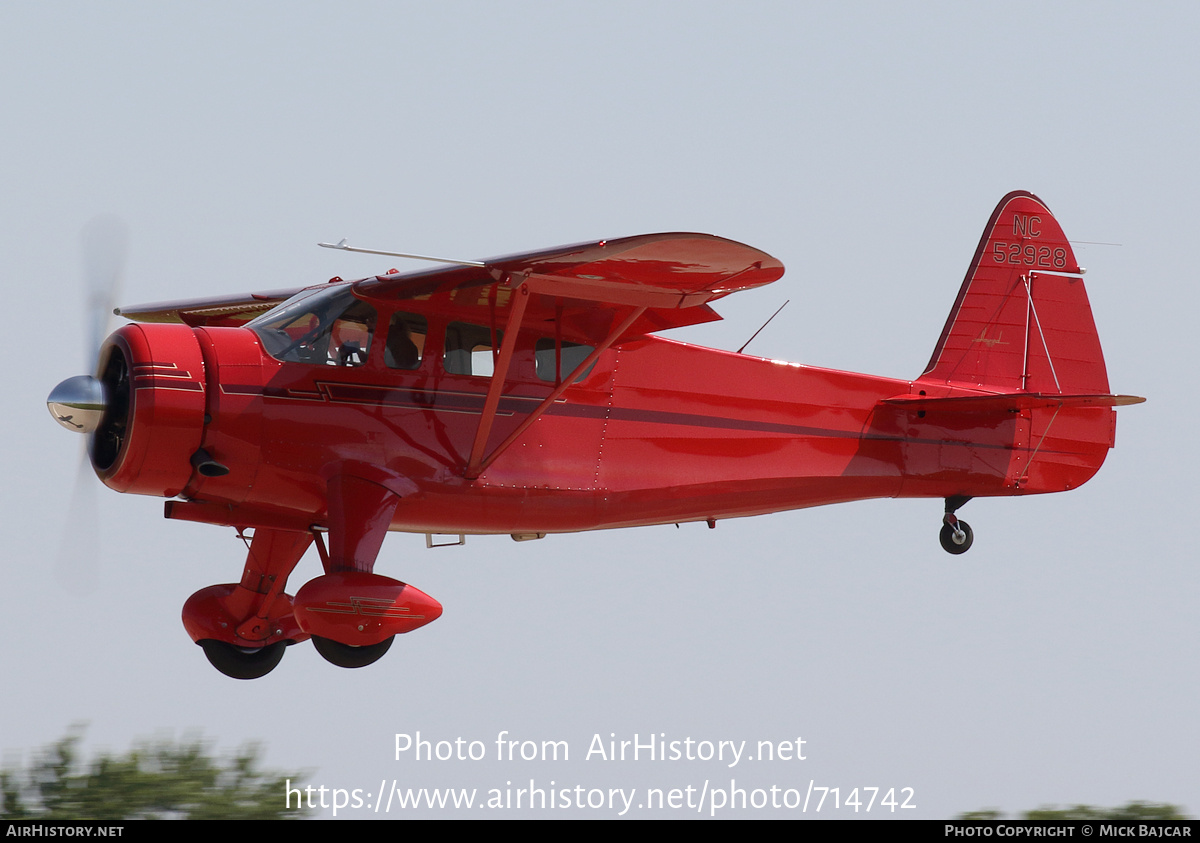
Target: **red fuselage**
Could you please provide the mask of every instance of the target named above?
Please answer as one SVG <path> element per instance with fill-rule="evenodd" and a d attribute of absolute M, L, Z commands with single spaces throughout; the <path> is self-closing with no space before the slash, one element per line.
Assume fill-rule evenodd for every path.
<path fill-rule="evenodd" d="M 110 341 L 131 356 L 134 418 L 123 458 L 101 477 L 118 490 L 186 498 L 171 505 L 171 516 L 232 525 L 306 529 L 325 520 L 326 466 L 350 462 L 380 466 L 412 481 L 418 491 L 403 498 L 390 523 L 393 530 L 474 534 L 560 532 L 745 516 L 865 498 L 979 496 L 1055 491 L 1079 485 L 1096 472 L 1111 442 L 1113 412 L 1109 407 L 1061 411 L 1052 441 L 1043 442 L 1032 471 L 1027 471 L 1031 432 L 1039 436 L 1037 413 L 943 414 L 887 408 L 880 401 L 927 388 L 930 395 L 972 394 L 926 384 L 809 367 L 645 337 L 613 347 L 475 480 L 463 476 L 491 378 L 445 372 L 439 341 L 443 326 L 431 314 L 421 367 L 403 371 L 385 368 L 380 330 L 364 365 L 352 368 L 273 360 L 251 329 L 152 325 L 127 325 Z M 552 389 L 535 375 L 535 332 L 521 332 L 489 440 L 493 446 L 503 440 Z M 200 447 L 230 471 L 207 478 L 187 462 Z M 138 415 L 152 402 L 157 416 L 142 438 Z"/>

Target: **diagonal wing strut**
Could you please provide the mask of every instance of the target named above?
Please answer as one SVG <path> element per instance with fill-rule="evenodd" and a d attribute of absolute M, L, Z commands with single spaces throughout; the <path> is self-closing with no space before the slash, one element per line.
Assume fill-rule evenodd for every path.
<path fill-rule="evenodd" d="M 529 296 L 528 285 L 522 284 L 518 289 L 509 315 L 499 356 L 473 443 L 470 457 L 463 475 L 469 480 L 475 480 L 536 421 L 588 367 L 635 323 L 647 309 L 646 305 L 635 307 L 575 368 L 569 375 L 563 378 L 553 391 L 542 400 L 510 435 L 485 458 L 483 456 L 512 358 L 512 353 L 521 319 Z"/>

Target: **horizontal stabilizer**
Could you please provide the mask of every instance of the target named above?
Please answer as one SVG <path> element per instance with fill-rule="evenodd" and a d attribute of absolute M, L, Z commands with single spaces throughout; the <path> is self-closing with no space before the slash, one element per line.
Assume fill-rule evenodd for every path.
<path fill-rule="evenodd" d="M 920 411 L 936 410 L 952 412 L 979 413 L 1012 412 L 1032 409 L 1066 407 L 1114 407 L 1143 403 L 1145 398 L 1130 395 L 1086 394 L 1008 393 L 1009 394 L 974 395 L 939 398 L 907 394 L 885 399 L 880 403 Z"/>

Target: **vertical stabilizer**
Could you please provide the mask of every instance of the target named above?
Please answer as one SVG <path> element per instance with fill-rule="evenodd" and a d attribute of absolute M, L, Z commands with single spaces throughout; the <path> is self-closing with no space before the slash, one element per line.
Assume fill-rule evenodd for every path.
<path fill-rule="evenodd" d="M 1107 395 L 1109 388 L 1103 357 L 1080 269 L 1070 245 L 1057 220 L 1042 201 L 1030 193 L 1016 190 L 1003 198 L 991 216 L 929 364 L 919 381 L 1007 393 L 1022 392 Z"/>

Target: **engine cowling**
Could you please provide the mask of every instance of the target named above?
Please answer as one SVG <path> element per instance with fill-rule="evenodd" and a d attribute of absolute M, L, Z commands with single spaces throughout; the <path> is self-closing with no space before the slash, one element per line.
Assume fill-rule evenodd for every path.
<path fill-rule="evenodd" d="M 99 377 L 105 396 L 105 412 L 91 439 L 89 449 L 93 466 L 103 483 L 117 491 L 174 498 L 185 487 L 195 467 L 193 460 L 200 448 L 205 422 L 205 367 L 198 342 L 190 326 L 171 324 L 133 324 L 124 326 L 108 338 L 100 352 Z"/>

